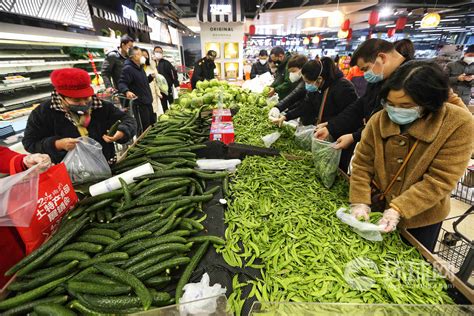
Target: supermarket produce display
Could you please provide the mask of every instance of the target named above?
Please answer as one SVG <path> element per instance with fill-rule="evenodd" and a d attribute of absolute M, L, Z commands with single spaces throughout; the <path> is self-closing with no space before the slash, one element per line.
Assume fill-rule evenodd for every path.
<path fill-rule="evenodd" d="M 295 140 L 295 128 L 291 126 L 277 127 L 269 122 L 267 115 L 275 100 L 223 82 L 212 81 L 208 83 L 198 83 L 196 91 L 182 94 L 169 111 L 128 150 L 127 155 L 112 168 L 114 176 L 149 163 L 155 173 L 136 177 L 134 183 L 126 183 L 122 178 L 120 189 L 94 196 L 85 196 L 67 216 L 57 233 L 39 248 L 6 272 L 17 277 L 8 287 L 10 295 L 0 303 L 0 310 L 6 315 L 19 315 L 34 311 L 38 313 L 87 314 L 121 314 L 134 313 L 179 303 L 185 284 L 199 280 L 204 272 L 210 273 L 211 284 L 218 283 L 226 287 L 230 310 L 237 315 L 248 315 L 253 302 L 307 302 L 375 304 L 453 304 L 447 293 L 448 283 L 420 254 L 415 248 L 403 242 L 398 232 L 384 235 L 383 242 L 371 242 L 362 238 L 336 217 L 337 209 L 347 207 L 348 183 L 344 177 L 337 176 L 334 185 L 327 185 L 316 167 L 327 171 L 321 162 L 327 153 L 312 153 Z M 198 153 L 209 147 L 210 110 L 220 107 L 236 109 L 234 117 L 236 143 L 264 147 L 263 136 L 277 132 L 282 134 L 272 146 L 282 155 L 245 157 L 235 173 L 196 170 Z M 376 223 L 382 214 L 373 213 L 370 221 Z M 226 198 L 225 207 L 216 201 Z"/>
<path fill-rule="evenodd" d="M 223 239 L 205 234 L 205 228 L 201 223 L 207 217 L 202 211 L 202 204 L 212 199 L 219 187 L 206 188 L 206 180 L 222 179 L 227 176 L 226 172 L 207 172 L 194 170 L 196 157 L 192 151 L 202 147 L 193 141 L 202 139 L 202 129 L 208 118 L 201 119 L 199 109 L 188 115 L 176 116 L 158 124 L 141 139 L 142 144 L 153 144 L 152 150 L 136 146 L 125 160 L 116 165 L 115 172 L 122 171 L 141 163 L 143 158 L 152 163 L 155 173 L 141 177 L 135 183 L 128 185 L 124 182 L 121 189 L 82 199 L 74 210 L 70 212 L 57 233 L 40 247 L 9 270 L 8 275 L 16 274 L 16 279 L 7 287 L 11 292 L 8 298 L 0 302 L 0 308 L 6 315 L 21 314 L 43 308 L 55 308 L 53 304 L 60 304 L 79 313 L 131 313 L 171 304 L 181 297 L 183 285 L 187 283 L 210 244 L 224 244 Z M 167 291 L 162 291 L 167 284 Z"/>

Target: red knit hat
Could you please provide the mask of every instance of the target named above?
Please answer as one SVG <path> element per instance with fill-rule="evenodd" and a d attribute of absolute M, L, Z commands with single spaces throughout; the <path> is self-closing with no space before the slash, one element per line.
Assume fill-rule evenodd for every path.
<path fill-rule="evenodd" d="M 58 93 L 67 97 L 76 98 L 86 98 L 91 96 L 95 93 L 91 85 L 91 80 L 89 74 L 85 70 L 77 68 L 65 68 L 63 69 L 58 69 L 53 71 L 50 76 L 52 84 Z"/>

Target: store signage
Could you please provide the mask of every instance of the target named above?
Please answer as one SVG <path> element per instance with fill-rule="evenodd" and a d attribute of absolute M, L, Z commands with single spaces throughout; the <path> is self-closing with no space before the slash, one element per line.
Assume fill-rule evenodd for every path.
<path fill-rule="evenodd" d="M 210 4 L 210 10 L 211 14 L 216 15 L 222 15 L 222 14 L 226 15 L 230 15 L 232 12 L 232 5 L 228 4 Z"/>
<path fill-rule="evenodd" d="M 141 24 L 145 24 L 145 14 L 142 6 L 138 3 L 136 3 L 134 7 L 138 20 Z"/>
<path fill-rule="evenodd" d="M 122 4 L 123 13 L 123 17 L 127 19 L 131 20 L 135 22 L 138 22 L 138 18 L 137 13 L 136 11 L 129 8 L 123 5 Z"/>

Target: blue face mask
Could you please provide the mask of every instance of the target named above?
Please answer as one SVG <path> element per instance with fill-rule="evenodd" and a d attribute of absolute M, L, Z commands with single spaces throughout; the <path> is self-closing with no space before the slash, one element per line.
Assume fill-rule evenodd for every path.
<path fill-rule="evenodd" d="M 318 91 L 318 88 L 315 86 L 311 84 L 305 83 L 305 88 L 307 92 L 314 92 Z"/>
<path fill-rule="evenodd" d="M 399 108 L 389 105 L 385 104 L 384 106 L 386 111 L 387 111 L 389 118 L 395 123 L 399 125 L 404 125 L 409 124 L 413 122 L 422 116 L 422 108 L 419 106 L 414 107 L 410 108 Z"/>
<path fill-rule="evenodd" d="M 364 73 L 364 77 L 368 83 L 376 83 L 381 81 L 384 79 L 383 72 L 383 66 L 380 74 L 375 74 L 373 71 L 373 69 L 375 65 L 375 62 L 371 69 L 365 72 Z"/>

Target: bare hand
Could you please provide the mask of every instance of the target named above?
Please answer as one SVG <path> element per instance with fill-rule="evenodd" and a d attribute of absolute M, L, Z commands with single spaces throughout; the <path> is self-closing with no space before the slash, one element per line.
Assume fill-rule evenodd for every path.
<path fill-rule="evenodd" d="M 125 134 L 121 131 L 117 131 L 114 135 L 115 136 L 111 136 L 103 135 L 103 140 L 107 143 L 112 143 L 117 141 L 123 138 Z"/>
<path fill-rule="evenodd" d="M 315 129 L 316 131 L 323 128 L 328 126 L 328 122 L 323 122 L 325 123 L 321 123 L 317 125 Z"/>
<path fill-rule="evenodd" d="M 334 147 L 336 149 L 347 149 L 354 141 L 353 135 L 351 134 L 347 134 L 338 138 Z"/>
<path fill-rule="evenodd" d="M 115 91 L 116 90 L 112 87 L 110 87 L 106 89 L 106 92 L 109 94 L 113 94 Z"/>
<path fill-rule="evenodd" d="M 466 76 L 463 72 L 463 74 L 459 75 L 457 78 L 458 81 L 465 81 L 466 80 Z"/>
<path fill-rule="evenodd" d="M 270 88 L 270 90 L 268 94 L 268 97 L 272 97 L 275 93 L 275 89 L 274 88 Z"/>
<path fill-rule="evenodd" d="M 326 128 L 328 127 L 324 127 L 320 129 L 317 129 L 314 135 L 314 138 L 317 139 L 322 140 L 326 140 L 329 136 L 330 134 L 328 129 Z"/>
<path fill-rule="evenodd" d="M 282 127 L 283 123 L 286 121 L 286 117 L 284 116 L 280 116 L 279 118 L 275 118 L 271 119 L 272 123 L 278 126 L 278 127 Z"/>
<path fill-rule="evenodd" d="M 126 92 L 126 97 L 129 99 L 134 99 L 138 97 L 133 93 L 134 92 L 129 91 Z"/>
<path fill-rule="evenodd" d="M 65 138 L 55 141 L 55 146 L 57 150 L 61 150 L 70 151 L 74 149 L 79 141 L 78 139 L 72 138 Z"/>

